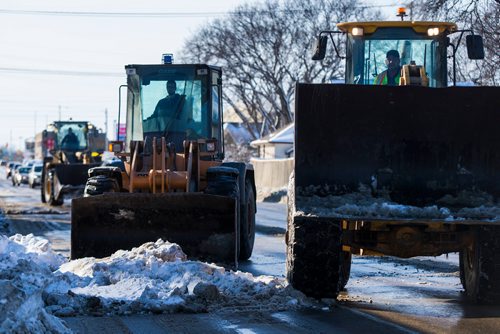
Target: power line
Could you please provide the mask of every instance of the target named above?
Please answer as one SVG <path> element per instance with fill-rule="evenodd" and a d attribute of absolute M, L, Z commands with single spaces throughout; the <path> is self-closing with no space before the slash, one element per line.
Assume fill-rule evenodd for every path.
<path fill-rule="evenodd" d="M 155 18 L 155 17 L 160 18 L 168 17 L 173 18 L 199 17 L 211 17 L 229 15 L 239 15 L 247 13 L 260 12 L 265 12 L 265 10 L 248 11 L 246 10 L 237 10 L 225 12 L 105 12 L 71 11 L 60 11 L 38 10 L 22 10 L 0 9 L 0 14 L 25 15 L 39 15 L 62 16 L 102 17 L 110 17 Z M 367 9 L 374 8 L 392 7 L 399 6 L 395 4 L 375 5 L 367 4 L 355 6 L 353 8 Z M 277 9 L 272 12 L 293 12 L 304 11 L 305 9 Z"/>
<path fill-rule="evenodd" d="M 39 69 L 25 68 L 14 68 L 0 67 L 0 72 L 6 72 L 24 74 L 24 73 L 29 74 L 52 75 L 78 76 L 90 76 L 111 77 L 124 77 L 126 73 L 104 72 L 82 71 L 60 70 Z"/>
<path fill-rule="evenodd" d="M 23 15 L 49 15 L 72 16 L 108 17 L 178 17 L 205 17 L 225 15 L 229 13 L 225 12 L 98 12 L 76 11 L 55 11 L 33 10 L 20 10 L 0 9 L 0 13 L 6 14 Z"/>

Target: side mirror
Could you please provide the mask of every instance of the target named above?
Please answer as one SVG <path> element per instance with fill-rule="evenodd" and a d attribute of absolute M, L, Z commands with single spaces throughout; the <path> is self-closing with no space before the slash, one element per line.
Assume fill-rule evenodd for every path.
<path fill-rule="evenodd" d="M 314 48 L 314 53 L 312 57 L 312 60 L 323 60 L 325 56 L 326 52 L 327 40 L 328 36 L 319 36 L 316 41 Z"/>
<path fill-rule="evenodd" d="M 483 43 L 482 36 L 478 35 L 470 35 L 466 36 L 466 41 L 467 51 L 469 59 L 484 59 L 484 48 Z"/>

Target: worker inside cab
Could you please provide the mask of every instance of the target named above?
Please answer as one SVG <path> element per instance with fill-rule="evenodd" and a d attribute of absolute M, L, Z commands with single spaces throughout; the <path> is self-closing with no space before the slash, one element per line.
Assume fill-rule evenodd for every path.
<path fill-rule="evenodd" d="M 177 151 L 183 150 L 183 141 L 196 139 L 199 137 L 196 130 L 197 126 L 196 122 L 194 121 L 193 108 L 199 108 L 196 97 L 201 95 L 201 91 L 198 92 L 199 88 L 199 84 L 192 80 L 177 80 L 170 78 L 166 80 L 151 81 L 148 85 L 143 85 L 143 96 L 142 101 L 144 106 L 146 106 L 143 118 L 144 122 L 144 132 L 147 136 L 154 137 L 165 137 L 168 142 L 174 143 Z M 154 111 L 147 116 L 147 109 Z"/>
<path fill-rule="evenodd" d="M 176 92 L 177 86 L 175 80 L 167 80 L 166 86 L 167 96 L 158 101 L 154 111 L 152 117 L 162 117 L 160 118 L 168 117 L 172 119 L 179 119 L 179 115 L 182 110 L 183 104 L 185 99 L 185 95 L 181 95 Z"/>
<path fill-rule="evenodd" d="M 400 59 L 400 55 L 397 50 L 391 49 L 386 54 L 386 58 L 385 63 L 388 69 L 378 74 L 374 81 L 374 85 L 382 85 L 395 86 L 399 85 L 400 78 L 401 72 Z"/>
<path fill-rule="evenodd" d="M 79 140 L 75 133 L 73 131 L 71 127 L 69 127 L 66 134 L 62 140 L 61 143 L 61 148 L 69 150 L 78 150 L 79 148 Z"/>

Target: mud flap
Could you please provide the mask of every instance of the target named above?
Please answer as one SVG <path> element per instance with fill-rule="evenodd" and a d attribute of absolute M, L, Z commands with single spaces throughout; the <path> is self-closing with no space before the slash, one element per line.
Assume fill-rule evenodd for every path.
<path fill-rule="evenodd" d="M 94 257 L 105 257 L 121 249 L 128 250 L 146 242 L 155 241 L 161 238 L 180 245 L 189 258 L 230 264 L 237 267 L 237 229 L 236 202 L 234 198 L 200 193 L 188 193 L 148 194 L 111 193 L 72 200 L 71 258 Z"/>

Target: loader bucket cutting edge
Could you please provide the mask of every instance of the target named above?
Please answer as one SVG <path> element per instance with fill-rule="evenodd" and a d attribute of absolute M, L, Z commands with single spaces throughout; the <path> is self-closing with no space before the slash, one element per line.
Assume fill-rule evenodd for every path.
<path fill-rule="evenodd" d="M 179 244 L 189 258 L 232 264 L 237 265 L 237 229 L 236 202 L 234 198 L 198 193 L 140 194 L 114 193 L 90 197 L 74 199 L 72 203 L 71 259 L 86 257 L 106 257 L 120 249 L 129 250 L 142 244 L 160 239 Z"/>

